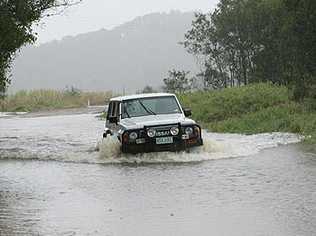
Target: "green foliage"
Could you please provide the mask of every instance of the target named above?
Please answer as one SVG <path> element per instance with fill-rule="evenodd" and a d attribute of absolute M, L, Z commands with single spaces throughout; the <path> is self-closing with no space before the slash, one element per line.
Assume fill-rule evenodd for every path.
<path fill-rule="evenodd" d="M 106 120 L 107 114 L 107 112 L 103 111 L 105 112 L 103 112 L 99 115 L 98 116 L 99 119 L 102 120 Z"/>
<path fill-rule="evenodd" d="M 283 132 L 289 132 L 298 133 L 302 134 L 306 136 L 308 142 L 316 142 L 316 112 L 304 112 L 304 106 L 293 103 L 285 106 L 279 106 L 271 107 L 255 112 L 246 114 L 240 117 L 232 118 L 218 122 L 208 124 L 207 128 L 216 132 L 225 132 L 240 133 L 251 134 L 267 132 L 274 132 L 278 131 Z"/>
<path fill-rule="evenodd" d="M 276 86 L 271 84 L 261 83 L 235 88 L 229 88 L 217 91 L 198 92 L 178 95 L 183 105 L 192 108 L 193 118 L 202 123 L 204 127 L 213 132 L 226 132 L 252 134 L 266 132 L 274 132 L 279 131 L 300 133 L 312 137 L 311 141 L 316 143 L 316 110 L 311 109 L 309 103 L 296 103 L 290 100 L 290 93 L 286 87 L 282 86 Z"/>
<path fill-rule="evenodd" d="M 292 116 L 297 108 L 294 104 L 289 105 L 275 106 L 270 107 L 260 110 L 261 111 L 250 112 L 240 116 L 241 117 L 234 117 L 211 124 L 207 127 L 213 130 L 217 130 L 228 131 L 236 133 L 240 132 L 248 134 L 267 132 L 282 131 L 289 131 L 299 133 L 302 131 L 298 125 L 292 123 Z"/>
<path fill-rule="evenodd" d="M 242 115 L 248 112 L 254 112 L 272 106 L 283 104 L 288 101 L 288 90 L 284 87 L 277 87 L 270 84 L 256 84 L 237 88 L 230 88 L 219 90 L 200 92 L 192 93 L 188 95 L 179 95 L 185 106 L 190 105 L 194 115 L 197 119 L 203 122 L 208 122 L 221 121 L 221 120 Z"/>
<path fill-rule="evenodd" d="M 183 93 L 189 90 L 191 90 L 191 87 L 192 79 L 189 79 L 188 76 L 190 72 L 188 71 L 182 71 L 172 70 L 168 72 L 168 77 L 163 80 L 164 84 L 165 84 L 164 89 L 166 92 L 177 93 Z"/>
<path fill-rule="evenodd" d="M 104 105 L 112 96 L 112 92 L 88 92 L 72 93 L 67 90 L 66 91 L 44 90 L 35 90 L 31 91 L 20 91 L 13 95 L 7 96 L 4 100 L 0 101 L 0 107 L 1 111 L 34 111 L 55 109 L 83 107 L 87 105 L 89 100 L 90 105 Z"/>
<path fill-rule="evenodd" d="M 298 101 L 310 95 L 311 89 L 315 84 L 316 62 L 316 32 L 315 28 L 316 16 L 316 1 L 310 0 L 221 0 L 214 12 L 206 14 L 198 13 L 192 24 L 192 28 L 185 35 L 184 47 L 191 53 L 195 55 L 202 55 L 205 60 L 204 64 L 205 68 L 202 74 L 206 88 L 215 88 L 232 87 L 252 83 L 269 81 L 275 84 L 284 85 L 294 90 L 294 98 Z"/>
<path fill-rule="evenodd" d="M 18 50 L 23 46 L 30 43 L 34 43 L 36 39 L 36 33 L 32 30 L 32 25 L 40 20 L 40 19 L 48 9 L 55 9 L 59 7 L 65 7 L 73 4 L 77 1 L 67 0 L 2 0 L 0 3 L 0 93 L 4 93 L 7 86 L 10 81 L 8 75 L 11 63 L 17 50 Z"/>

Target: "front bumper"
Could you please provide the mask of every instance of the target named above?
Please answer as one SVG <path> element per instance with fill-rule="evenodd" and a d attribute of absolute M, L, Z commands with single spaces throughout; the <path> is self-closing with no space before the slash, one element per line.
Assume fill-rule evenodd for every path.
<path fill-rule="evenodd" d="M 163 144 L 157 144 L 156 142 L 156 138 L 158 137 L 151 138 L 147 136 L 142 137 L 144 143 L 138 144 L 135 142 L 122 142 L 122 146 L 121 148 L 123 153 L 131 153 L 135 154 L 138 153 L 161 152 L 168 151 L 172 152 L 176 152 L 180 151 L 187 150 L 190 148 L 203 145 L 203 140 L 201 134 L 201 129 L 200 127 L 196 125 L 199 129 L 198 133 L 189 137 L 185 139 L 183 137 L 183 132 L 181 132 L 176 136 L 172 136 L 173 138 L 173 143 Z"/>
<path fill-rule="evenodd" d="M 192 139 L 188 140 L 184 140 L 176 141 L 174 143 L 170 144 L 161 144 L 159 145 L 154 143 L 134 144 L 128 144 L 122 145 L 122 152 L 125 153 L 132 153 L 134 154 L 139 153 L 160 152 L 168 151 L 173 152 L 183 151 L 193 147 L 200 146 L 204 145 L 203 144 L 203 140 L 201 139 Z"/>

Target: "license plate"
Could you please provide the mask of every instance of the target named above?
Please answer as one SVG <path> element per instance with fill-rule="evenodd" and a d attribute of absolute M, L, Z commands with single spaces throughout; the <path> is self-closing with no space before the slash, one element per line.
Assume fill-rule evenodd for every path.
<path fill-rule="evenodd" d="M 147 141 L 143 138 L 139 139 L 136 139 L 136 144 L 142 144 L 146 142 Z"/>
<path fill-rule="evenodd" d="M 156 138 L 156 144 L 159 144 L 157 145 L 162 144 L 169 144 L 173 143 L 173 137 L 159 137 L 161 138 Z"/>

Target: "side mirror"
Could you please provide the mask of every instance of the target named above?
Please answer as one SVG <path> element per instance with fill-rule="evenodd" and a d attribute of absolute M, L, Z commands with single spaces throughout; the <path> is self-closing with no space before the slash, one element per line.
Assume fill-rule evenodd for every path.
<path fill-rule="evenodd" d="M 192 114 L 192 113 L 191 109 L 187 108 L 185 108 L 184 109 L 183 108 L 184 114 L 186 117 L 190 117 Z"/>
<path fill-rule="evenodd" d="M 116 117 L 109 117 L 108 119 L 110 123 L 114 123 L 117 124 L 118 122 L 118 118 Z"/>

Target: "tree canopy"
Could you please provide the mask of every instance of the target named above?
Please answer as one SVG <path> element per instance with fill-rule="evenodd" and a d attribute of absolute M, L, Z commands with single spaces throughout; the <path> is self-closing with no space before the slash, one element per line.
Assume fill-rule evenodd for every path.
<path fill-rule="evenodd" d="M 36 39 L 36 32 L 32 29 L 32 25 L 40 20 L 44 16 L 48 16 L 47 9 L 55 10 L 75 4 L 77 4 L 81 0 L 1 0 L 0 3 L 0 94 L 3 94 L 10 80 L 8 75 L 11 63 L 17 51 L 23 46 L 30 43 L 34 43 Z M 52 15 L 57 12 L 52 11 Z"/>
<path fill-rule="evenodd" d="M 168 77 L 163 80 L 163 81 L 165 85 L 163 89 L 164 91 L 174 93 L 183 93 L 191 89 L 192 79 L 189 79 L 188 76 L 190 72 L 188 71 L 184 71 L 170 70 L 172 71 L 168 71 Z"/>
<path fill-rule="evenodd" d="M 315 85 L 316 59 L 316 0 L 221 0 L 214 11 L 206 14 L 197 13 L 191 28 L 185 35 L 184 46 L 188 52 L 203 58 L 204 70 L 201 74 L 207 86 L 214 88 L 229 87 L 243 85 L 250 83 L 271 81 L 272 83 L 294 87 L 298 99 L 306 96 Z"/>

